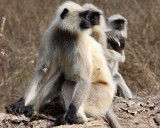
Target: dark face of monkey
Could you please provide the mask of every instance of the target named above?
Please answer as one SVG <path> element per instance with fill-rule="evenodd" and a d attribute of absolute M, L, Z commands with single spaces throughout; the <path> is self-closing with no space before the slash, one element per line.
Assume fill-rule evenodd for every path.
<path fill-rule="evenodd" d="M 113 29 L 118 30 L 123 30 L 124 28 L 125 21 L 122 19 L 119 19 L 115 20 L 111 23 L 113 27 Z"/>
<path fill-rule="evenodd" d="M 100 13 L 99 12 L 95 12 L 91 11 L 89 15 L 89 19 L 92 26 L 99 25 L 100 15 Z"/>
<path fill-rule="evenodd" d="M 81 30 L 88 29 L 91 27 L 91 22 L 90 24 L 89 16 L 90 12 L 89 11 L 85 11 L 83 12 L 79 12 L 78 17 L 79 15 L 80 23 L 79 21 L 79 26 Z M 69 16 L 69 11 L 66 7 L 61 14 L 60 16 L 62 20 L 66 18 L 67 16 L 68 14 Z"/>
<path fill-rule="evenodd" d="M 82 29 L 87 29 L 91 27 L 91 25 L 89 17 L 90 12 L 88 11 L 84 11 L 86 12 L 79 13 L 79 17 L 81 18 L 80 27 Z"/>

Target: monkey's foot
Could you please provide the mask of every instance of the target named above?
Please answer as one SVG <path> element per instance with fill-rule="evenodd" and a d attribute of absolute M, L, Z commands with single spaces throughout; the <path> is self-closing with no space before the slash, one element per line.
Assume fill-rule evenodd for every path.
<path fill-rule="evenodd" d="M 73 113 L 70 113 L 68 112 L 65 118 L 69 124 L 81 124 L 85 123 L 85 120 L 81 117 L 77 117 L 77 115 Z"/>
<path fill-rule="evenodd" d="M 8 114 L 9 113 L 10 113 L 14 115 L 18 115 L 23 114 L 28 117 L 31 117 L 34 111 L 31 106 L 24 106 L 24 98 L 22 98 L 24 97 L 20 98 L 20 100 L 19 100 L 15 103 L 10 105 L 10 106 L 5 107 L 5 108 Z"/>
<path fill-rule="evenodd" d="M 54 124 L 56 126 L 63 125 L 67 124 L 67 123 L 63 114 L 59 116 L 56 118 L 56 120 Z"/>
<path fill-rule="evenodd" d="M 81 124 L 85 123 L 85 120 L 81 117 L 77 117 L 77 115 L 73 114 L 68 114 L 68 112 L 66 116 L 66 114 L 58 116 L 56 120 L 54 125 L 56 126 L 70 124 Z"/>

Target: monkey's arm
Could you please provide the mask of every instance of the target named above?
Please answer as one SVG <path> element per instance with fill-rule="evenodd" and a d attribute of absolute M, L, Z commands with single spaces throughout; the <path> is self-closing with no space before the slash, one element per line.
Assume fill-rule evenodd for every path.
<path fill-rule="evenodd" d="M 87 119 L 84 112 L 83 107 L 83 102 L 86 96 L 89 92 L 89 82 L 86 81 L 88 80 L 81 80 L 81 82 L 80 83 L 76 83 L 71 81 L 66 81 L 63 83 L 62 90 L 62 96 L 64 101 L 65 107 L 67 111 L 66 114 L 62 115 L 61 115 L 56 119 L 55 126 L 63 125 L 67 123 L 72 124 L 74 123 L 79 124 L 84 123 Z"/>
<path fill-rule="evenodd" d="M 113 48 L 113 50 L 117 51 L 118 52 L 121 53 L 121 51 L 124 49 L 124 40 L 121 39 L 121 42 L 120 41 L 117 37 L 115 38 L 115 37 L 110 37 L 107 39 L 107 41 L 111 46 Z M 121 43 L 122 42 L 122 43 Z"/>
<path fill-rule="evenodd" d="M 109 49 L 105 49 L 104 52 L 105 58 L 108 60 L 112 60 L 120 62 L 124 62 L 125 60 L 125 55 L 123 50 L 121 54 L 113 50 Z"/>
<path fill-rule="evenodd" d="M 117 86 L 117 90 L 118 94 L 121 94 L 124 98 L 128 99 L 133 98 L 132 93 L 129 88 L 126 84 L 123 78 L 119 72 L 117 72 L 113 77 L 114 81 Z"/>
<path fill-rule="evenodd" d="M 85 121 L 81 116 L 83 115 L 83 112 L 85 112 L 80 110 L 81 106 L 82 105 L 85 98 L 86 98 L 86 94 L 90 93 L 88 92 L 89 90 L 90 84 L 89 80 L 85 79 L 82 79 L 76 83 L 74 89 L 74 93 L 72 95 L 72 99 L 66 114 L 66 117 L 65 117 L 68 123 L 72 124 L 75 123 L 84 123 Z M 78 118 L 78 112 L 79 114 L 80 115 L 82 115 L 79 117 Z"/>
<path fill-rule="evenodd" d="M 113 49 L 114 50 L 107 49 L 105 53 L 106 58 L 108 58 L 112 60 L 114 60 L 120 62 L 124 62 L 125 60 L 125 55 L 124 51 L 125 43 L 124 37 L 123 39 L 122 36 L 114 36 L 114 34 L 111 34 L 107 39 L 107 43 L 109 43 Z"/>
<path fill-rule="evenodd" d="M 67 124 L 67 123 L 72 124 L 79 124 L 83 123 L 87 120 L 83 109 L 83 102 L 89 92 L 89 84 L 88 80 L 81 80 L 81 81 L 76 83 L 71 81 L 65 81 L 62 87 L 62 95 L 64 102 L 65 107 L 67 111 L 66 112 L 64 115 L 59 115 L 61 116 L 57 117 L 56 121 L 54 125 L 57 126 Z"/>
<path fill-rule="evenodd" d="M 79 58 L 79 61 L 73 64 L 77 65 L 75 66 L 80 65 L 74 69 L 73 68 L 73 72 L 76 72 L 71 76 L 75 76 L 73 77 L 73 81 L 71 80 L 67 80 L 72 82 L 69 83 L 73 83 L 72 86 L 73 90 L 72 97 L 70 103 L 66 106 L 68 107 L 65 115 L 64 116 L 65 120 L 70 124 L 77 123 L 84 123 L 86 121 L 83 115 L 84 111 L 85 110 L 81 110 L 81 109 L 83 105 L 83 101 L 84 103 L 85 99 L 89 93 L 90 88 L 91 84 L 91 68 L 90 66 L 91 60 L 87 59 L 85 59 L 89 57 L 84 58 L 84 56 L 83 54 L 80 60 Z M 82 63 L 79 63 L 80 62 Z"/>

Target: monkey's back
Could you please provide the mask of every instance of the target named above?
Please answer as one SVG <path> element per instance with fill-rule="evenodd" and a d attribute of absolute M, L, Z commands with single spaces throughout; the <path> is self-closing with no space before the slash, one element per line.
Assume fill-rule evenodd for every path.
<path fill-rule="evenodd" d="M 92 66 L 91 83 L 92 83 L 91 90 L 87 99 L 84 105 L 85 113 L 88 115 L 96 117 L 103 116 L 104 116 L 110 107 L 115 93 L 115 85 L 113 81 L 112 76 L 106 62 L 103 52 L 102 46 L 98 43 L 92 38 L 91 37 L 87 39 L 91 52 L 92 62 Z"/>
<path fill-rule="evenodd" d="M 102 83 L 107 86 L 108 85 L 113 82 L 112 79 L 112 78 L 111 74 L 107 65 L 107 63 L 105 59 L 103 51 L 102 46 L 93 39 L 92 38 L 92 43 L 90 43 L 91 50 L 92 60 L 92 83 Z"/>

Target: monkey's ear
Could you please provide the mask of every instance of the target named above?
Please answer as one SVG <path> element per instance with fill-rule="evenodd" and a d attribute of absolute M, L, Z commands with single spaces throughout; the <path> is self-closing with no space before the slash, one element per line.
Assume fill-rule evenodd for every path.
<path fill-rule="evenodd" d="M 62 20 L 63 19 L 64 19 L 67 14 L 69 11 L 66 7 L 61 14 L 60 16 Z"/>

